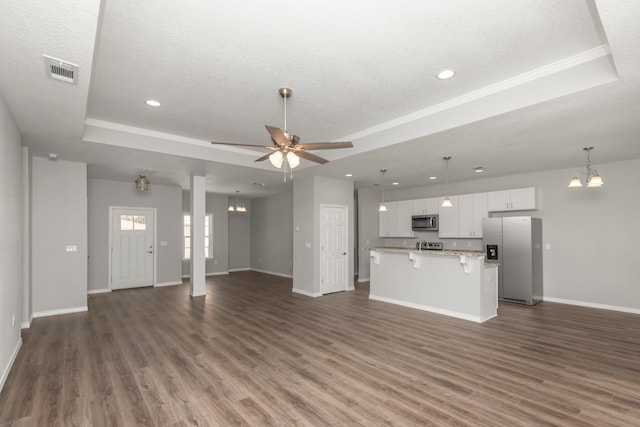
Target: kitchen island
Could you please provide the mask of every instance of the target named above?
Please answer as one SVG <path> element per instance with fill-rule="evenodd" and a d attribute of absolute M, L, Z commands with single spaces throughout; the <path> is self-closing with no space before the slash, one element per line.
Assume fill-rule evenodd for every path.
<path fill-rule="evenodd" d="M 391 303 L 451 316 L 481 323 L 496 316 L 498 303 L 497 286 L 497 263 L 485 261 L 484 252 L 450 250 L 438 251 L 403 248 L 381 248 L 370 249 L 371 264 L 370 281 L 370 299 Z"/>

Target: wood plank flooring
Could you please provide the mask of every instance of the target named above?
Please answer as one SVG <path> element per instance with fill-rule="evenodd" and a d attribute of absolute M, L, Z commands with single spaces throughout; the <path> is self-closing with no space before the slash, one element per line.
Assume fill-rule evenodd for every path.
<path fill-rule="evenodd" d="M 367 284 L 357 286 L 357 291 L 311 298 L 291 293 L 291 280 L 254 272 L 240 272 L 207 278 L 207 297 L 189 298 L 188 285 L 126 290 L 89 296 L 89 312 L 36 319 L 24 334 L 24 343 L 0 397 L 0 426 L 76 426 L 349 425 L 530 426 L 551 425 L 640 426 L 640 316 L 543 302 L 533 308 L 501 303 L 498 318 L 480 324 L 369 300 Z"/>

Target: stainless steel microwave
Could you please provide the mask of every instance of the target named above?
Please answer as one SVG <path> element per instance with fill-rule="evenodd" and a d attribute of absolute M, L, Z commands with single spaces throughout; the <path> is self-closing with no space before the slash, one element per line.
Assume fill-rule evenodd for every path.
<path fill-rule="evenodd" d="M 432 215 L 416 215 L 412 216 L 412 231 L 438 231 L 438 217 L 437 213 Z"/>

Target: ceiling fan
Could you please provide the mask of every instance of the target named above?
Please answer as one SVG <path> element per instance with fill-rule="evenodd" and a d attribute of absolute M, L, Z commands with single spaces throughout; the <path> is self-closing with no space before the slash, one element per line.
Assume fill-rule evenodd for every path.
<path fill-rule="evenodd" d="M 284 105 L 284 130 L 273 126 L 265 125 L 265 126 L 271 137 L 273 144 L 269 146 L 252 144 L 221 142 L 212 141 L 211 144 L 266 148 L 272 151 L 255 160 L 257 162 L 269 159 L 272 165 L 277 168 L 281 168 L 285 160 L 291 169 L 297 167 L 300 163 L 300 157 L 321 164 L 328 163 L 328 160 L 307 151 L 314 150 L 348 148 L 353 147 L 352 142 L 324 142 L 299 144 L 299 137 L 292 133 L 287 132 L 287 110 L 286 101 L 292 94 L 292 89 L 283 87 L 279 89 L 279 93 L 283 99 Z"/>

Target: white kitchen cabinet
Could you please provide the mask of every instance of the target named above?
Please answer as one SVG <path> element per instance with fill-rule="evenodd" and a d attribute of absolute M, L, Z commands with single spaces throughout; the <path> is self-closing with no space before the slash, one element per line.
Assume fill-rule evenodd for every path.
<path fill-rule="evenodd" d="M 501 211 L 530 210 L 537 209 L 536 205 L 535 188 L 533 187 L 524 188 L 489 192 L 488 193 L 488 212 Z"/>
<path fill-rule="evenodd" d="M 414 233 L 411 228 L 411 219 L 413 207 L 413 203 L 410 199 L 405 201 L 386 202 L 387 212 L 379 212 L 379 237 L 403 237 L 410 238 L 414 237 Z"/>
<path fill-rule="evenodd" d="M 439 213 L 438 197 L 433 198 L 417 199 L 413 200 L 413 207 L 412 211 L 413 215 L 430 215 Z"/>
<path fill-rule="evenodd" d="M 444 197 L 440 197 L 438 205 L 439 207 L 439 227 L 438 236 L 441 238 L 455 238 L 459 237 L 459 207 L 458 196 L 448 196 L 452 204 L 452 207 L 441 207 Z"/>
<path fill-rule="evenodd" d="M 482 238 L 482 218 L 488 217 L 488 198 L 487 193 L 476 193 L 457 196 L 458 200 L 458 214 L 459 218 L 458 237 L 463 238 Z"/>

